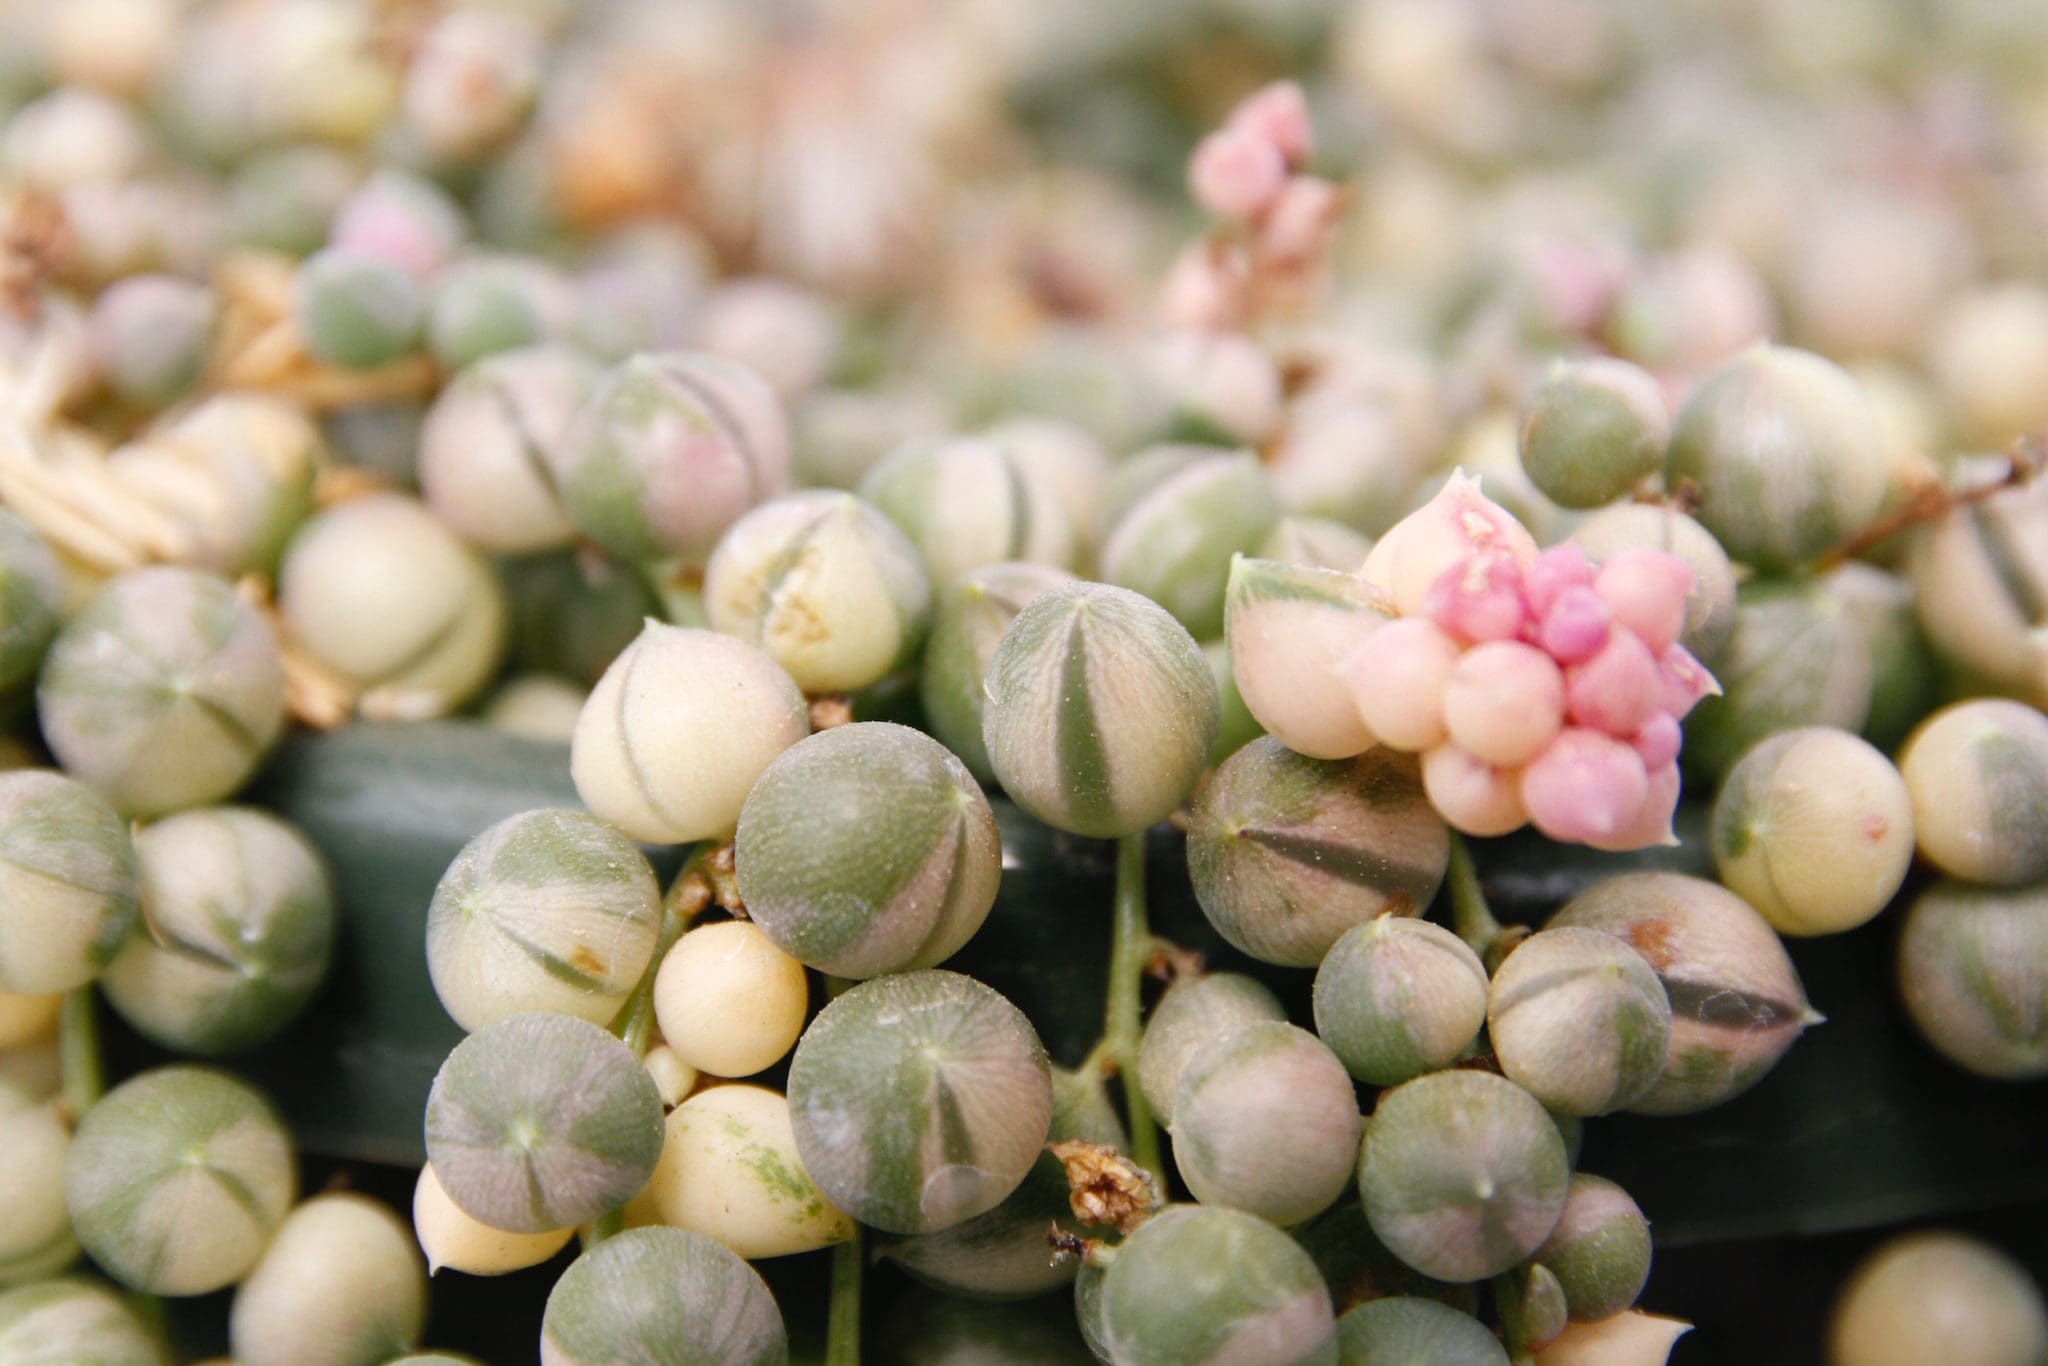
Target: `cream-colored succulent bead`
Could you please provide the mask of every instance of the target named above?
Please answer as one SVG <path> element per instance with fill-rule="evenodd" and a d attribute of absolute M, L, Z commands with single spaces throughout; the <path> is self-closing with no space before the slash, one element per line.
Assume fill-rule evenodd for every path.
<path fill-rule="evenodd" d="M 0 1049 L 11 1049 L 40 1038 L 54 1028 L 62 1001 L 62 994 L 23 994 L 0 990 Z"/>
<path fill-rule="evenodd" d="M 774 1090 L 748 1085 L 715 1086 L 689 1098 L 667 1117 L 664 1150 L 647 1189 L 664 1224 L 707 1234 L 748 1260 L 808 1251 L 851 1238 L 854 1222 L 821 1194 L 800 1162 L 786 1098 Z"/>
<path fill-rule="evenodd" d="M 387 1206 L 359 1194 L 333 1193 L 306 1200 L 284 1220 L 257 1265 L 235 1292 L 228 1329 L 234 1360 L 242 1366 L 375 1366 L 415 1346 L 425 1325 L 428 1277 L 403 1222 Z"/>
<path fill-rule="evenodd" d="M 2048 422 L 2048 290 L 2035 283 L 2010 283 L 1964 293 L 1950 305 L 1933 331 L 1927 362 L 1958 437 L 1992 450 Z"/>
<path fill-rule="evenodd" d="M 746 1077 L 762 1071 L 787 1053 L 803 1029 L 809 988 L 802 964 L 781 949 L 753 922 L 733 921 L 700 926 L 684 935 L 671 948 L 659 967 L 653 994 L 655 1012 L 665 1043 L 685 1065 L 718 1077 Z"/>
<path fill-rule="evenodd" d="M 810 733 L 806 705 L 794 680 L 762 649 L 728 635 L 648 621 L 640 637 L 607 668 L 584 707 L 574 734 L 570 768 L 579 794 L 590 809 L 638 840 L 661 844 L 728 836 L 735 830 L 743 803 L 759 775 L 780 753 Z"/>
<path fill-rule="evenodd" d="M 680 1104 L 696 1087 L 700 1078 L 700 1072 L 685 1061 L 664 1042 L 651 1047 L 643 1059 L 643 1064 L 654 1079 L 665 1107 L 672 1108 Z"/>
<path fill-rule="evenodd" d="M 467 1214 L 444 1192 L 430 1163 L 423 1166 L 413 1195 L 413 1228 L 432 1275 L 445 1268 L 474 1275 L 498 1275 L 531 1267 L 549 1259 L 573 1238 L 574 1227 L 527 1235 L 496 1229 Z"/>
<path fill-rule="evenodd" d="M 27 1104 L 9 1114 L 10 1098 L 0 1094 L 0 1285 L 14 1284 L 56 1274 L 79 1257 L 80 1249 L 70 1227 L 64 1192 L 64 1171 L 71 1139 L 70 1130 L 49 1104 Z"/>
<path fill-rule="evenodd" d="M 321 447 L 320 433 L 300 407 L 283 399 L 255 393 L 224 393 L 209 398 L 152 430 L 147 439 L 113 453 L 106 468 L 123 487 L 180 525 L 191 544 L 183 561 L 229 576 L 273 569 L 287 540 L 311 507 L 316 465 Z"/>
<path fill-rule="evenodd" d="M 1936 1361 L 1948 1366 L 2030 1366 L 2048 1356 L 2048 1308 L 2024 1268 L 1997 1248 L 1972 1237 L 1944 1230 L 1896 1237 L 1872 1254 L 1854 1273 L 1837 1300 L 1829 1333 L 1829 1366 L 1917 1366 Z"/>
<path fill-rule="evenodd" d="M 1536 1366 L 1663 1366 L 1677 1340 L 1692 1329 L 1691 1323 L 1632 1310 L 1594 1323 L 1574 1323 L 1535 1356 Z"/>
<path fill-rule="evenodd" d="M 1370 650 L 1369 636 L 1394 616 L 1386 596 L 1349 573 L 1239 556 L 1232 559 L 1225 604 L 1225 623 L 1233 676 L 1246 707 L 1262 726 L 1293 750 L 1318 759 L 1346 759 L 1372 746 L 1377 740 L 1360 717 L 1354 700 L 1337 667 L 1356 650 Z"/>
<path fill-rule="evenodd" d="M 52 1099 L 57 1095 L 61 1084 L 62 1061 L 57 1033 L 54 1029 L 40 1037 L 0 1052 L 0 1108 Z"/>
<path fill-rule="evenodd" d="M 2048 876 L 2048 716 L 2021 702 L 2003 699 L 1976 699 L 1946 707 L 1920 724 L 1901 751 L 1899 767 L 1912 801 L 1915 833 L 1922 853 L 1945 872 L 1970 881 L 2009 886 L 2029 884 Z"/>
<path fill-rule="evenodd" d="M 497 690 L 487 703 L 481 717 L 490 726 L 524 738 L 553 743 L 570 743 L 588 697 L 588 690 L 567 679 L 550 675 L 530 674 L 513 679 Z"/>
<path fill-rule="evenodd" d="M 60 1278 L 26 1284 L 0 1294 L 0 1359 L 21 1366 L 69 1366 L 86 1361 L 96 1366 L 160 1366 L 168 1358 L 163 1345 L 124 1299 L 103 1283 L 82 1278 Z"/>

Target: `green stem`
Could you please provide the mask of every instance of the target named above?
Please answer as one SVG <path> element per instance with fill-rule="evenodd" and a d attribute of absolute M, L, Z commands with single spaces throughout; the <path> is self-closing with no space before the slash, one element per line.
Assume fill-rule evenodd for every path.
<path fill-rule="evenodd" d="M 824 1357 L 825 1366 L 859 1366 L 861 1350 L 861 1333 L 863 1246 L 860 1230 L 856 1225 L 853 1236 L 833 1248 L 827 1339 Z"/>
<path fill-rule="evenodd" d="M 674 894 L 662 898 L 660 924 L 654 951 L 643 974 L 612 1023 L 611 1031 L 638 1056 L 644 1056 L 653 1024 L 653 989 L 661 964 L 674 944 L 689 927 L 689 919 L 679 910 Z M 699 844 L 685 861 L 671 889 L 690 876 L 714 848 L 708 842 Z"/>
<path fill-rule="evenodd" d="M 103 1060 L 100 1049 L 95 991 L 90 983 L 66 992 L 60 1007 L 59 1039 L 61 1094 L 75 1124 L 101 1097 L 106 1090 Z"/>
<path fill-rule="evenodd" d="M 1138 1081 L 1138 1058 L 1141 1035 L 1141 993 L 1143 978 L 1153 947 L 1147 924 L 1145 889 L 1145 831 L 1124 836 L 1118 843 L 1105 1037 L 1122 1077 L 1132 1159 L 1150 1172 L 1162 1193 L 1165 1187 L 1156 1128 Z"/>
<path fill-rule="evenodd" d="M 1483 892 L 1468 848 L 1460 834 L 1453 830 L 1450 834 L 1449 857 L 1446 881 L 1452 907 L 1454 931 L 1483 960 L 1503 934 L 1503 928 L 1491 912 Z"/>
<path fill-rule="evenodd" d="M 1497 1312 L 1501 1320 L 1503 1345 L 1512 1361 L 1526 1356 L 1527 1330 L 1523 1310 L 1523 1290 L 1520 1277 L 1511 1271 L 1493 1277 L 1491 1284 Z"/>

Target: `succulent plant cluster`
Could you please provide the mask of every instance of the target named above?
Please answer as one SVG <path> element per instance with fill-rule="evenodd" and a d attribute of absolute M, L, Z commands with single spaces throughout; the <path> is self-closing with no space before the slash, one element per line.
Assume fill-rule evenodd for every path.
<path fill-rule="evenodd" d="M 1578 1161 L 1582 1126 L 1623 1110 L 1674 1124 L 1754 1088 L 1820 1019 L 1785 943 L 1897 919 L 1895 995 L 1932 1050 L 1989 1080 L 2048 1074 L 2048 264 L 2039 97 L 1999 54 L 2048 51 L 2041 22 L 1965 5 L 1917 18 L 1946 82 L 1907 62 L 1907 5 L 1841 3 L 1831 46 L 1790 5 L 1736 20 L 1553 0 L 1311 0 L 1301 5 L 792 5 L 77 0 L 0 5 L 0 720 L 0 1246 L 0 1361 L 164 1361 L 155 1298 L 231 1292 L 226 1344 L 240 1364 L 466 1361 L 424 1350 L 429 1276 L 557 1267 L 538 1334 L 542 1362 L 781 1362 L 822 1334 L 827 1361 L 964 1359 L 1072 1321 L 1060 1350 L 1115 1363 L 1661 1363 L 1686 1325 L 1640 1310 L 1653 1256 L 1645 1209 Z M 578 799 L 482 821 L 409 916 L 435 998 L 460 1034 L 420 1104 L 412 1224 L 366 1195 L 304 1192 L 292 1117 L 228 1067 L 343 999 L 321 988 L 354 939 L 328 850 L 245 794 L 290 732 L 469 715 L 529 738 Z M 1929 1236 L 1884 1250 L 1846 1286 L 1829 1339 L 1833 1366 L 2036 1363 L 2048 1345 L 2039 1292 L 1993 1248 Z M 1043 913 L 1107 981 L 1099 1042 L 1075 1053 L 957 957 L 988 926 Z M 1506 927 L 1486 902 L 1490 840 L 1633 855 Z M 1024 907 L 1007 881 L 1023 822 L 1116 869 L 1112 906 Z M 1146 906 L 1163 848 L 1219 942 L 1213 962 L 1153 936 Z M 885 1261 L 931 1292 L 898 1322 L 862 1323 L 863 1277 Z M 1179 165 L 1199 228 L 1100 167 Z M 1302 77 L 1247 89 L 1198 51 L 1217 34 Z M 793 1305 L 755 1263 L 829 1258 L 830 1301 Z M 109 1086 L 97 1038 L 103 1009 L 162 1058 Z M 1035 1320 L 961 1319 L 952 1300 L 1055 1303 Z M 1684 802 L 1706 814 L 1703 851 L 1678 845 Z"/>

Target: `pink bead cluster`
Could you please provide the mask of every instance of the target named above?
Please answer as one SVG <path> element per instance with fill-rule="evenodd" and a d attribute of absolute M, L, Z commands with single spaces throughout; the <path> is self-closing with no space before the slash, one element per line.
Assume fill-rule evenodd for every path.
<path fill-rule="evenodd" d="M 1703 696 L 1720 691 L 1712 677 L 1679 642 L 1693 572 L 1681 557 L 1650 549 L 1623 550 L 1596 567 L 1573 542 L 1538 552 L 1525 529 L 1458 475 L 1435 502 L 1388 532 L 1360 573 L 1387 592 L 1402 615 L 1371 635 L 1341 668 L 1361 717 L 1381 743 L 1422 754 L 1424 788 L 1448 823 L 1469 835 L 1497 835 L 1529 822 L 1552 839 L 1617 851 L 1672 841 L 1670 821 L 1679 793 L 1680 720 Z"/>

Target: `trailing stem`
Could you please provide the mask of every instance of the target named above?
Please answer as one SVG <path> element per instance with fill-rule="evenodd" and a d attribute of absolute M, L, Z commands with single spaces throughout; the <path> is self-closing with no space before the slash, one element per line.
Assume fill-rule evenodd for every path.
<path fill-rule="evenodd" d="M 1132 1158 L 1149 1172 L 1162 1192 L 1165 1188 L 1156 1127 L 1138 1081 L 1137 1063 L 1141 1033 L 1141 988 L 1155 946 L 1148 929 L 1145 893 L 1145 831 L 1123 836 L 1118 845 L 1106 1017 L 1105 1043 L 1122 1079 Z"/>

